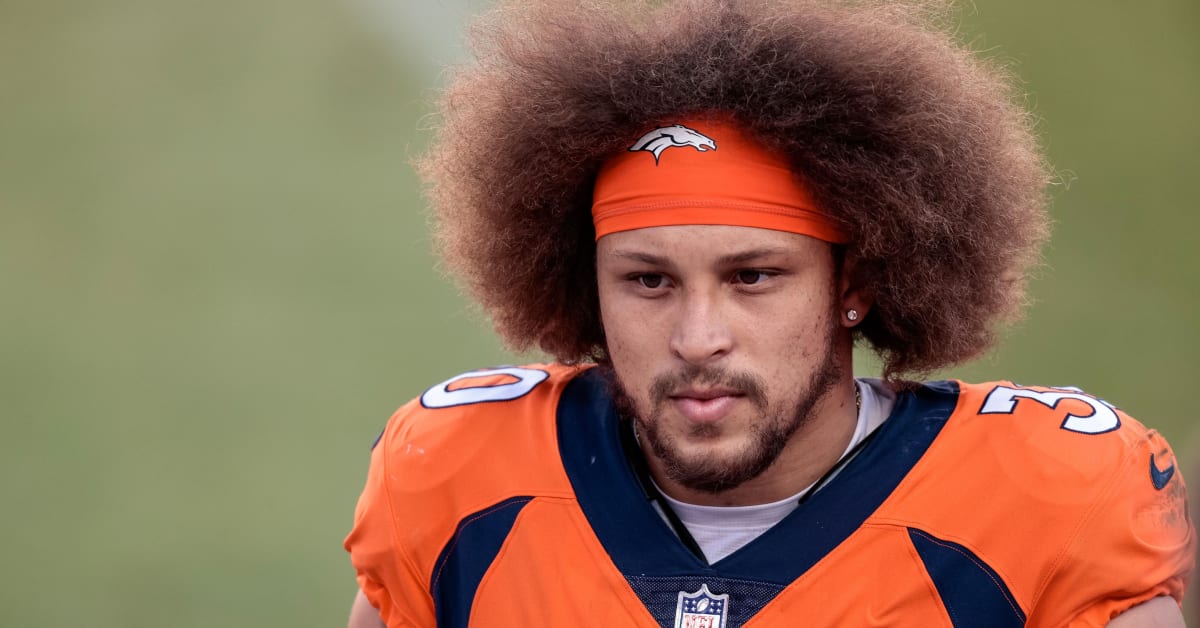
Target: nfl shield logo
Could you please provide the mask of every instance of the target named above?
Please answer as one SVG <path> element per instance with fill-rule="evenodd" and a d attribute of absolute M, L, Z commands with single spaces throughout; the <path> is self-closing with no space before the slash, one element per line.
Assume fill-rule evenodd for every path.
<path fill-rule="evenodd" d="M 704 584 L 700 590 L 689 594 L 681 591 L 679 595 L 676 615 L 675 628 L 726 628 L 726 616 L 729 594 L 713 595 Z"/>

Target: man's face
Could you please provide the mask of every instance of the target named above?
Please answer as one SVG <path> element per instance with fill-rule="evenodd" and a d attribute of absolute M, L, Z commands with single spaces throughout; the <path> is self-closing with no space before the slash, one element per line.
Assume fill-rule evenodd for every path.
<path fill-rule="evenodd" d="M 809 417 L 811 411 L 841 376 L 843 359 L 839 350 L 835 267 L 830 245 L 808 236 L 756 228 L 725 226 L 669 226 L 608 234 L 597 242 L 597 276 L 603 324 L 616 378 L 618 404 L 636 419 L 642 441 L 647 442 L 669 478 L 690 489 L 713 493 L 734 488 L 766 471 Z"/>

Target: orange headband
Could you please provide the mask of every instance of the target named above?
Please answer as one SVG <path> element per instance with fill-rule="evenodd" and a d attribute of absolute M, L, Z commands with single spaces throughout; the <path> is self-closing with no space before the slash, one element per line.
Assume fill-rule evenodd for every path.
<path fill-rule="evenodd" d="M 628 150 L 608 159 L 602 166 L 594 188 L 592 212 L 597 239 L 612 233 L 659 226 L 684 225 L 725 225 L 753 227 L 804 234 L 833 243 L 843 243 L 847 240 L 830 218 L 820 210 L 784 158 L 753 141 L 729 120 L 707 119 L 660 127 L 642 136 Z"/>

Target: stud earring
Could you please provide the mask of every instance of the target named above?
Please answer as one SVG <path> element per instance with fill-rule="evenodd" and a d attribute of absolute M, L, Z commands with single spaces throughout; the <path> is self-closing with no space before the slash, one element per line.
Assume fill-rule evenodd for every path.
<path fill-rule="evenodd" d="M 846 314 L 846 318 L 850 321 L 856 321 L 859 316 L 857 310 L 853 309 L 849 309 Z"/>

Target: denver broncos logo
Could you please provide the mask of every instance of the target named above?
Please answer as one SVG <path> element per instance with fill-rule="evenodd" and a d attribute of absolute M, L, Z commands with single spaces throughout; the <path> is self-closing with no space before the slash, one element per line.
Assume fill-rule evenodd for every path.
<path fill-rule="evenodd" d="M 653 153 L 657 166 L 661 153 L 670 147 L 683 147 L 690 146 L 701 152 L 717 149 L 716 142 L 712 139 L 695 130 L 677 124 L 671 126 L 659 128 L 645 134 L 628 149 L 630 152 L 645 151 Z"/>

